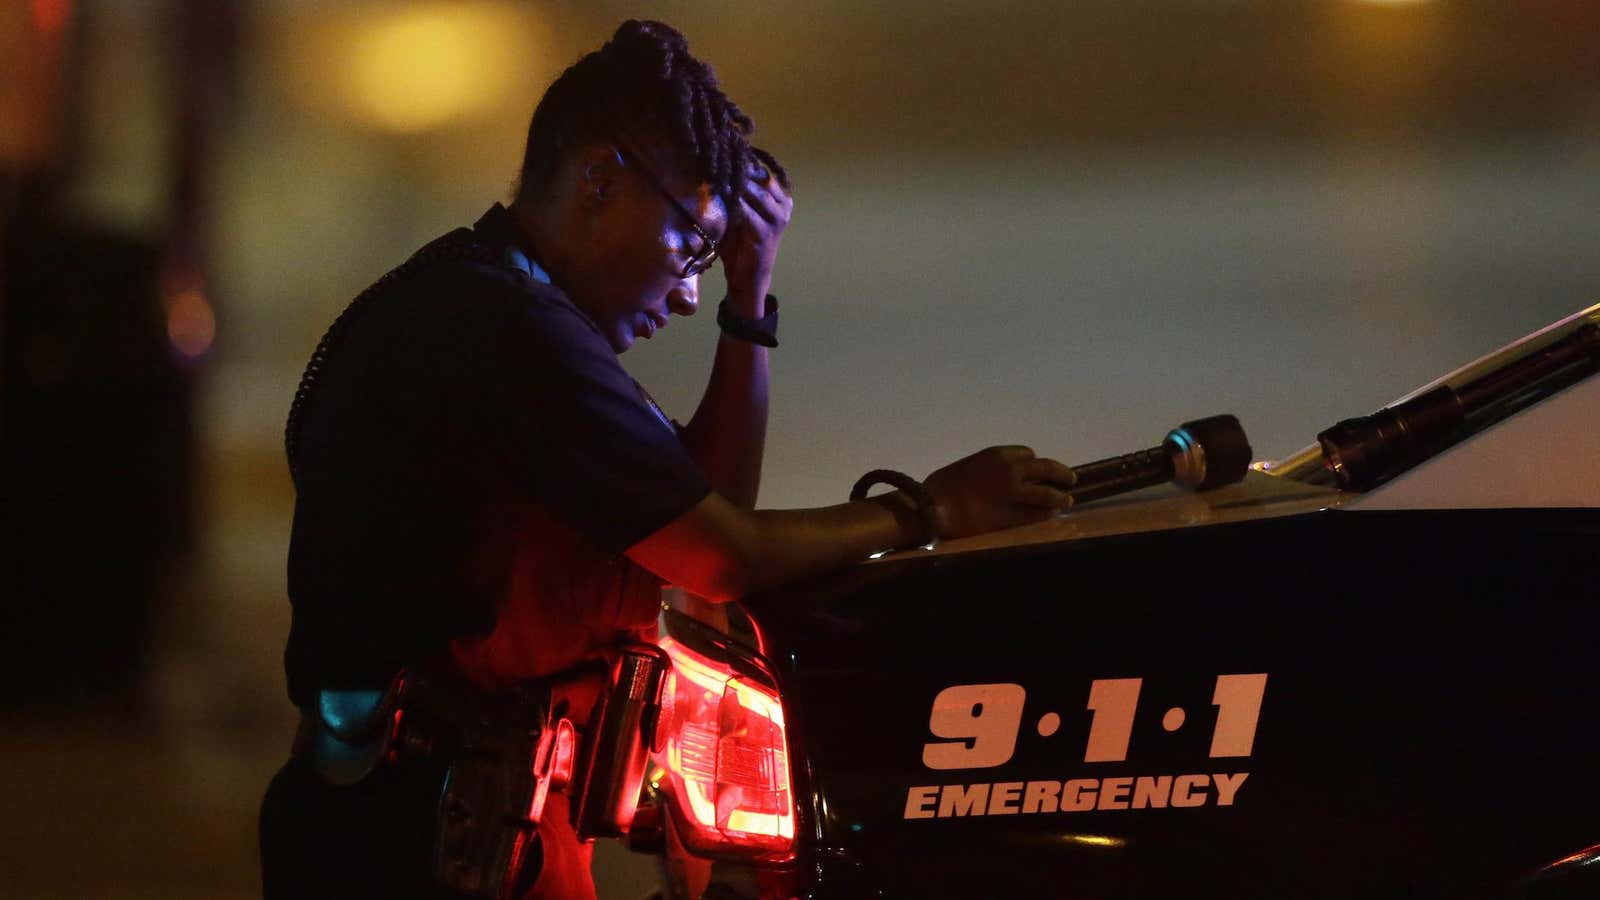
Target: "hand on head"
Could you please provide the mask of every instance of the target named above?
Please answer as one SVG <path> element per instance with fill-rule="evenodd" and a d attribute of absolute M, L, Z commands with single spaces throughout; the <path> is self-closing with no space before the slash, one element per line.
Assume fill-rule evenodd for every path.
<path fill-rule="evenodd" d="M 769 293 L 773 272 L 783 235 L 792 216 L 794 203 L 789 188 L 787 174 L 770 154 L 751 147 L 751 159 L 744 178 L 739 182 L 730 210 L 734 225 L 722 241 L 721 256 L 727 280 L 729 297 L 735 302 L 758 303 Z M 760 310 L 746 310 L 746 315 L 755 316 Z"/>

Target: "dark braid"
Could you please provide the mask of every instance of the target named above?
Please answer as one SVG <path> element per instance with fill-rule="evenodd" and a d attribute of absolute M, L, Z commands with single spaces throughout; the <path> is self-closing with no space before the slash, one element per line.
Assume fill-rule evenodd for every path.
<path fill-rule="evenodd" d="M 622 24 L 609 42 L 568 68 L 547 90 L 531 120 L 518 191 L 520 197 L 538 196 L 554 173 L 565 152 L 591 141 L 612 139 L 663 140 L 696 167 L 690 173 L 727 200 L 730 211 L 738 207 L 733 199 L 742 175 L 754 166 L 764 166 L 787 188 L 787 173 L 768 152 L 749 146 L 748 137 L 755 127 L 749 117 L 720 90 L 713 68 L 691 55 L 684 36 L 661 22 L 631 20 Z"/>

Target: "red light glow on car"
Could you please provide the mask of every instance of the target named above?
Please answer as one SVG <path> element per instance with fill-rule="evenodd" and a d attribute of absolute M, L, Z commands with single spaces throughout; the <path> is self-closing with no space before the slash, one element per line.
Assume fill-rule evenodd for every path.
<path fill-rule="evenodd" d="M 664 689 L 662 720 L 667 735 L 654 759 L 666 772 L 676 821 L 682 826 L 684 844 L 703 854 L 779 860 L 791 854 L 794 840 L 794 808 L 790 782 L 784 714 L 778 693 L 689 648 L 668 636 L 659 641 L 672 660 L 673 670 Z"/>

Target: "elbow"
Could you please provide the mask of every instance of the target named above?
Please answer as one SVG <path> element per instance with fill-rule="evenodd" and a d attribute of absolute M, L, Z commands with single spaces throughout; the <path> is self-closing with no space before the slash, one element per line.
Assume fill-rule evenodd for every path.
<path fill-rule="evenodd" d="M 779 546 L 771 534 L 771 528 L 756 514 L 736 508 L 718 495 L 711 495 L 701 504 L 627 551 L 635 562 L 681 588 L 717 604 L 738 600 L 753 590 L 761 589 L 771 573 L 774 550 Z"/>
<path fill-rule="evenodd" d="M 743 598 L 748 591 L 747 587 L 742 583 L 732 580 L 723 581 L 719 580 L 708 583 L 703 590 L 695 590 L 691 589 L 694 594 L 715 605 L 720 605 L 737 601 Z"/>
<path fill-rule="evenodd" d="M 775 560 L 776 544 L 768 529 L 757 515 L 742 516 L 746 526 L 727 534 L 726 539 L 717 543 L 714 552 L 708 554 L 701 572 L 703 576 L 700 586 L 682 585 L 712 602 L 718 604 L 739 601 L 752 592 L 771 586 Z"/>
<path fill-rule="evenodd" d="M 759 586 L 759 554 L 750 547 L 741 544 L 724 547 L 707 568 L 703 582 L 700 586 L 685 586 L 708 601 L 719 605 L 740 600 Z"/>

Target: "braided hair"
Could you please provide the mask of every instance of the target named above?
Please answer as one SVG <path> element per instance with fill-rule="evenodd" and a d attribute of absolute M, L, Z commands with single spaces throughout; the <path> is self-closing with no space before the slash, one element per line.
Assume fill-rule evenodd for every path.
<path fill-rule="evenodd" d="M 664 142 L 695 167 L 690 173 L 727 201 L 730 212 L 738 207 L 732 200 L 746 172 L 763 166 L 787 189 L 788 174 L 772 155 L 748 143 L 754 122 L 720 90 L 713 68 L 691 55 L 685 37 L 670 26 L 656 21 L 628 20 L 601 49 L 587 54 L 554 81 L 538 105 L 531 120 L 517 194 L 520 199 L 536 196 L 554 174 L 564 154 L 591 141 L 621 139 Z"/>

